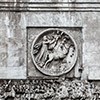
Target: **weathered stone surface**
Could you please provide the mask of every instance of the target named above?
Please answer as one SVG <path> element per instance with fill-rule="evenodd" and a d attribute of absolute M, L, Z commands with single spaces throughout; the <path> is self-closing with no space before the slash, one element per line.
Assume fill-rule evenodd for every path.
<path fill-rule="evenodd" d="M 1 19 L 0 26 L 1 26 L 0 29 L 0 50 L 1 48 L 0 53 L 0 68 L 1 66 L 0 74 L 0 78 L 26 78 L 26 62 L 25 64 L 26 60 L 26 39 L 25 39 L 26 37 L 25 30 L 26 32 L 25 27 L 25 22 L 23 14 L 19 13 L 11 12 L 7 12 L 9 13 L 0 13 L 0 21 Z M 23 24 L 24 22 L 24 26 L 23 26 L 22 22 Z"/>
<path fill-rule="evenodd" d="M 22 100 L 26 99 L 29 100 L 33 99 L 40 100 L 62 100 L 60 99 L 69 100 L 100 100 L 100 52 L 99 54 L 100 48 L 100 0 L 0 0 L 0 100 Z M 57 28 L 65 31 L 74 38 L 78 48 L 78 59 L 73 69 L 66 74 L 56 77 L 51 77 L 42 73 L 37 69 L 32 61 L 31 50 L 32 44 L 37 35 L 49 28 Z"/>
<path fill-rule="evenodd" d="M 83 24 L 84 22 L 83 27 L 84 25 L 83 30 L 83 41 L 84 39 L 83 46 L 83 67 L 84 65 L 83 77 L 87 77 L 86 76 L 88 77 L 88 71 L 89 73 L 88 68 L 89 66 L 89 69 L 92 67 L 91 71 L 92 69 L 93 71 L 93 67 L 92 66 L 96 66 L 95 67 L 100 65 L 100 60 L 99 62 L 100 56 L 99 51 L 100 47 L 99 43 L 100 44 L 99 40 L 100 42 L 100 34 L 99 34 L 100 32 L 99 27 L 100 23 L 99 22 L 100 18 L 99 17 L 100 13 L 94 12 L 92 13 L 86 13 L 82 14 L 84 15 Z M 95 76 L 93 77 L 94 76 L 90 77 L 95 80 L 96 77 Z M 99 71 L 100 73 L 99 69 L 98 72 L 96 72 L 99 76 Z M 95 75 L 95 70 L 94 73 Z"/>
<path fill-rule="evenodd" d="M 58 27 L 56 26 L 61 27 L 82 27 L 83 22 L 82 21 L 82 15 L 79 11 L 79 13 L 75 12 L 35 12 L 33 13 L 31 12 L 27 14 L 27 26 L 31 27 L 34 26 L 39 27 L 37 26 L 41 27 L 45 26 L 44 27 L 48 26 L 47 27 L 49 26 L 50 27 Z"/>
<path fill-rule="evenodd" d="M 91 80 L 95 80 L 93 81 L 97 80 L 100 80 L 100 71 L 99 73 L 100 69 L 100 66 L 99 66 L 93 65 L 95 66 L 90 66 L 88 69 L 88 79 Z"/>
<path fill-rule="evenodd" d="M 98 79 L 99 73 L 99 69 L 97 73 L 98 75 L 94 77 L 90 75 L 88 70 L 92 70 L 92 66 L 99 66 L 100 64 L 100 60 L 99 62 L 100 56 L 100 52 L 99 54 L 100 48 L 99 42 L 100 38 L 100 28 L 99 30 L 100 22 L 100 1 L 98 0 L 71 0 L 41 0 L 41 2 L 38 6 L 38 3 L 40 3 L 40 1 L 36 0 L 28 0 L 30 1 L 24 0 L 17 0 L 19 1 L 12 0 L 6 1 L 8 0 L 1 0 L 0 2 L 10 2 L 8 3 L 0 3 L 0 53 L 0 78 L 27 78 L 27 67 L 28 67 L 26 63 L 27 61 L 26 54 L 27 56 L 26 48 L 27 40 L 27 27 L 43 27 L 41 28 L 48 27 L 82 27 L 82 34 L 79 36 L 75 35 L 75 38 L 78 42 L 80 37 L 83 38 L 80 42 L 82 43 L 83 41 L 83 48 L 81 45 L 82 51 L 81 50 L 80 53 L 83 59 L 82 58 L 82 63 L 79 65 L 83 67 L 82 78 L 83 79 L 87 79 L 87 77 L 91 76 L 91 79 Z M 78 70 L 75 71 L 75 76 L 80 76 L 77 74 Z M 95 74 L 95 70 L 91 73 Z M 10 74 L 9 74 L 10 69 L 12 73 Z M 38 7 L 33 9 L 34 5 L 36 7 Z M 45 7 L 45 8 L 42 7 L 46 6 Z M 31 3 L 26 3 L 29 2 Z M 42 8 L 42 13 L 41 11 Z M 20 76 L 19 74 L 20 71 Z"/>

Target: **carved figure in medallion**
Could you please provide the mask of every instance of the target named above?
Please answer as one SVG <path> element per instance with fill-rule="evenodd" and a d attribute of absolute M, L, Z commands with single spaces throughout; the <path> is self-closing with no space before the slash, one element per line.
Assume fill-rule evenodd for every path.
<path fill-rule="evenodd" d="M 37 68 L 38 69 L 43 73 L 49 75 L 56 76 L 66 73 L 71 70 L 76 62 L 77 58 L 77 47 L 75 42 L 71 36 L 65 32 L 61 30 L 57 29 L 49 29 L 43 32 L 38 36 L 37 37 L 34 41 L 32 45 L 31 53 L 32 57 L 34 63 Z"/>

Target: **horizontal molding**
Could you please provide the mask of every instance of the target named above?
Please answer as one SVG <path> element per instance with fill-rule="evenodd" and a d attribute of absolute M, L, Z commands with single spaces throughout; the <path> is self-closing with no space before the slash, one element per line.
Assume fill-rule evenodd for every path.
<path fill-rule="evenodd" d="M 82 1 L 79 2 L 75 1 L 77 2 L 72 1 L 71 3 L 71 1 L 67 2 L 68 1 L 64 2 L 66 1 L 59 2 L 61 1 L 55 2 L 57 1 L 48 2 L 50 1 L 45 2 L 37 0 L 39 1 L 37 2 L 33 1 L 35 2 L 29 2 L 31 1 L 25 2 L 26 1 L 22 2 L 10 2 L 0 1 L 0 3 L 17 3 L 24 4 L 22 3 L 27 4 L 63 4 L 61 3 L 66 4 L 100 4 L 100 1 L 96 2 L 91 0 L 93 2 L 87 2 L 89 1 L 80 2 Z"/>
<path fill-rule="evenodd" d="M 19 11 L 32 12 L 30 11 L 34 12 L 37 11 L 35 12 L 39 11 L 37 12 L 42 11 L 40 12 L 44 11 L 48 11 L 47 12 L 51 11 L 56 12 L 60 11 L 69 12 L 67 11 L 73 12 L 71 11 L 76 12 L 88 12 L 95 11 L 99 12 L 100 10 L 100 2 L 0 2 L 0 11 L 17 11 L 21 12 Z"/>

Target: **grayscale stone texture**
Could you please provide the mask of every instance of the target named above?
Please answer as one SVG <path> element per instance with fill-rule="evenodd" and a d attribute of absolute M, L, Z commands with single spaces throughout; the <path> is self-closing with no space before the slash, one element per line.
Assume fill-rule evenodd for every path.
<path fill-rule="evenodd" d="M 0 100 L 56 100 L 100 100 L 100 0 L 0 0 Z M 33 62 L 31 55 L 31 50 L 32 44 L 35 38 L 43 31 L 47 29 L 60 29 L 64 31 L 68 32 L 68 34 L 72 36 L 75 41 L 77 45 L 78 51 L 78 58 L 76 63 L 73 68 L 67 73 L 63 75 L 55 77 L 51 76 L 45 75 L 38 70 Z"/>
<path fill-rule="evenodd" d="M 75 67 L 71 72 L 67 74 L 67 78 L 69 76 L 75 78 L 79 78 L 80 76 L 82 80 L 100 80 L 100 52 L 99 54 L 100 48 L 100 10 L 99 5 L 100 7 L 100 1 L 98 0 L 40 0 L 42 1 L 36 0 L 0 0 L 0 79 L 25 79 L 28 77 L 36 75 L 37 76 L 41 75 L 42 74 L 36 71 L 34 71 L 34 67 L 32 64 L 28 64 L 29 60 L 31 63 L 31 58 L 26 56 L 30 55 L 29 54 L 29 47 L 27 47 L 27 44 L 31 45 L 31 41 L 30 37 L 33 38 L 40 32 L 45 29 L 52 27 L 56 27 L 61 28 L 65 30 L 68 28 L 72 31 L 75 27 L 80 29 L 81 30 L 72 34 L 73 38 L 77 41 L 77 45 L 79 46 L 79 55 L 80 59 L 78 69 L 76 65 Z M 75 74 L 72 73 L 75 72 Z"/>

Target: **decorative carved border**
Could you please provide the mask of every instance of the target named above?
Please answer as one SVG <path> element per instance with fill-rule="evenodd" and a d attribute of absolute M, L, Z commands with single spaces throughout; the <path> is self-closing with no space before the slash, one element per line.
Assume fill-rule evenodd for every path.
<path fill-rule="evenodd" d="M 24 12 L 32 12 L 30 11 L 35 12 L 40 11 L 40 12 L 44 11 L 51 12 L 51 11 L 56 12 L 60 11 L 69 12 L 67 11 L 74 12 L 89 12 L 94 11 L 99 12 L 100 10 L 100 2 L 92 2 L 94 1 L 90 2 L 74 2 L 76 1 L 70 2 L 66 1 L 58 2 L 42 2 L 44 1 L 40 2 L 35 2 L 35 1 L 33 2 L 0 2 L 0 11 L 9 11 Z"/>
<path fill-rule="evenodd" d="M 82 81 L 76 80 L 73 81 L 66 79 L 64 77 L 56 80 L 51 79 L 51 80 L 36 79 L 32 80 L 0 80 L 0 100 L 58 100 L 56 99 L 61 100 L 61 99 L 68 100 L 99 100 L 100 98 L 100 87 L 86 81 Z"/>

